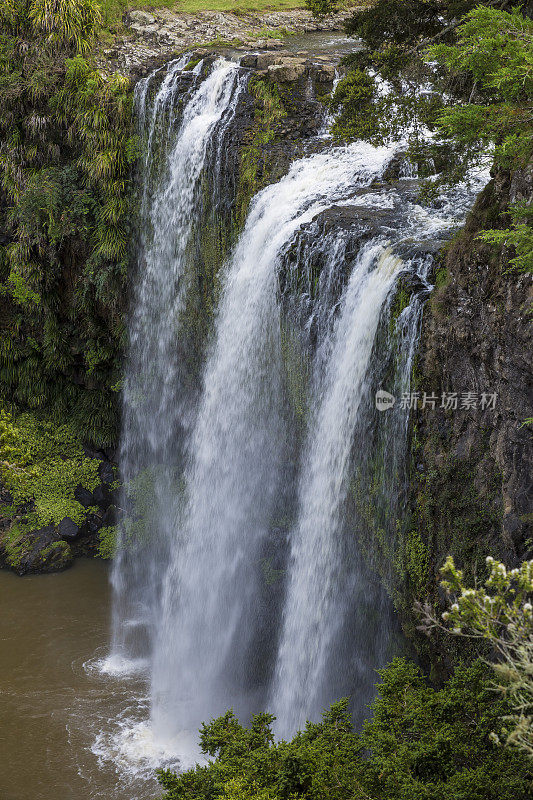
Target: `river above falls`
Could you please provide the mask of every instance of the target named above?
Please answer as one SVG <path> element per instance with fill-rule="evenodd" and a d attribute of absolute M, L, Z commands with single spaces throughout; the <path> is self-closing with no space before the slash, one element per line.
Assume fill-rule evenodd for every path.
<path fill-rule="evenodd" d="M 0 628 L 0 749 L 2 753 L 1 800 L 140 800 L 157 797 L 158 789 L 152 773 L 159 759 L 143 731 L 147 714 L 146 687 L 142 677 L 123 679 L 104 674 L 99 667 L 108 647 L 110 598 L 107 563 L 82 558 L 66 573 L 20 578 L 6 571 L 0 571 L 0 601 L 2 612 Z"/>

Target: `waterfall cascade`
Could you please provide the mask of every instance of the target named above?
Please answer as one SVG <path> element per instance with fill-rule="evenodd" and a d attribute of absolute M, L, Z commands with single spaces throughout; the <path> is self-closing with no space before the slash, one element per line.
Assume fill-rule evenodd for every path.
<path fill-rule="evenodd" d="M 186 57 L 139 83 L 136 104 L 146 152 L 141 178 L 141 229 L 138 273 L 132 308 L 121 459 L 128 494 L 151 499 L 143 524 L 125 524 L 114 570 L 114 641 L 108 668 L 141 662 L 150 672 L 152 724 L 157 735 L 168 739 L 232 707 L 243 716 L 266 709 L 278 714 L 278 734 L 288 736 L 340 695 L 355 694 L 361 707 L 369 699 L 374 669 L 385 657 L 391 612 L 384 592 L 367 566 L 373 555 L 359 545 L 358 534 L 363 522 L 353 486 L 364 493 L 372 456 L 380 452 L 379 475 L 385 490 L 376 506 L 382 524 L 394 531 L 400 508 L 408 412 L 398 404 L 390 412 L 375 411 L 374 392 L 382 386 L 398 393 L 407 391 L 431 259 L 429 242 L 445 237 L 467 209 L 477 185 L 443 198 L 438 211 L 417 206 L 414 182 L 408 177 L 391 187 L 381 179 L 398 148 L 374 148 L 362 142 L 326 149 L 323 135 L 318 150 L 294 162 L 285 177 L 260 191 L 252 201 L 244 228 L 220 272 L 221 289 L 198 386 L 193 389 L 185 367 L 183 315 L 195 276 L 195 245 L 204 194 L 217 198 L 224 176 L 214 167 L 223 161 L 235 113 L 246 87 L 247 71 L 225 60 L 184 70 Z M 411 299 L 396 321 L 390 315 L 397 280 L 412 281 Z"/>
<path fill-rule="evenodd" d="M 151 494 L 144 507 L 147 518 L 139 533 L 124 527 L 113 574 L 115 599 L 112 666 L 124 666 L 123 657 L 142 659 L 150 648 L 149 642 L 156 631 L 159 615 L 161 577 L 174 537 L 180 455 L 186 443 L 192 412 L 181 342 L 186 297 L 194 278 L 194 245 L 195 227 L 202 199 L 201 180 L 207 167 L 221 162 L 225 136 L 244 85 L 243 76 L 236 64 L 221 60 L 204 81 L 200 63 L 190 72 L 182 71 L 189 59 L 186 55 L 172 64 L 158 88 L 154 88 L 156 73 L 137 84 L 136 101 L 140 132 L 146 148 L 141 174 L 140 240 L 138 246 L 138 275 L 133 298 L 130 331 L 130 350 L 126 370 L 121 458 L 124 482 L 139 493 Z"/>

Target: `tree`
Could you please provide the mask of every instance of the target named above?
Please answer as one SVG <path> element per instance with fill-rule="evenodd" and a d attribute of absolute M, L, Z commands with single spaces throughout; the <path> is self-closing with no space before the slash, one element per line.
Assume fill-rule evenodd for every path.
<path fill-rule="evenodd" d="M 104 76 L 84 53 L 94 40 L 100 13 L 97 0 L 12 0 L 0 4 L 0 284 L 3 312 L 0 322 L 0 402 L 10 408 L 50 412 L 60 423 L 68 416 L 79 432 L 98 446 L 116 442 L 119 412 L 117 391 L 124 331 L 122 318 L 132 209 L 131 168 L 137 153 L 137 141 L 132 128 L 132 92 L 129 80 L 120 74 Z"/>
<path fill-rule="evenodd" d="M 488 682 L 489 667 L 479 662 L 469 667 L 460 667 L 442 689 L 436 690 L 428 686 L 418 667 L 404 659 L 396 659 L 379 673 L 378 695 L 372 706 L 373 715 L 360 734 L 354 733 L 347 699 L 334 704 L 319 723 L 309 723 L 289 741 L 275 742 L 271 730 L 272 715 L 262 714 L 253 717 L 250 728 L 243 727 L 231 711 L 201 728 L 200 738 L 201 750 L 213 760 L 177 775 L 171 771 L 161 771 L 158 778 L 165 790 L 164 800 L 385 800 L 525 800 L 530 796 L 532 772 L 528 759 L 519 752 L 497 746 L 490 736 L 491 732 L 501 732 L 502 718 L 509 710 L 506 699 L 495 696 Z"/>
<path fill-rule="evenodd" d="M 490 571 L 487 580 L 473 588 L 465 586 L 463 572 L 457 568 L 452 557 L 447 559 L 441 571 L 444 580 L 440 583 L 446 594 L 447 608 L 439 619 L 428 604 L 418 607 L 423 619 L 422 628 L 427 631 L 438 627 L 454 635 L 487 642 L 497 658 L 490 663 L 498 680 L 497 689 L 508 701 L 511 707 L 511 713 L 507 715 L 508 729 L 503 731 L 507 744 L 516 746 L 533 758 L 533 560 L 524 562 L 519 568 L 507 569 L 504 564 L 489 556 L 486 561 Z M 493 734 L 498 741 L 499 734 Z"/>

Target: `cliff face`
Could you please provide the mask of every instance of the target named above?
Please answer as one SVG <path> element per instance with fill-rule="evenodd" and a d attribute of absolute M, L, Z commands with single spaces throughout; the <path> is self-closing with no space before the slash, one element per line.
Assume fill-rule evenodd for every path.
<path fill-rule="evenodd" d="M 533 460 L 532 428 L 523 422 L 532 415 L 531 305 L 533 300 L 531 275 L 517 273 L 508 265 L 512 254 L 504 248 L 500 251 L 476 239 L 480 230 L 503 227 L 507 207 L 518 200 L 530 203 L 533 197 L 533 163 L 525 171 L 498 172 L 478 198 L 464 228 L 443 254 L 435 276 L 436 288 L 426 308 L 414 378 L 416 392 L 438 395 L 435 410 L 418 408 L 413 420 L 411 499 L 412 523 L 417 527 L 428 552 L 427 588 L 432 599 L 438 600 L 438 570 L 449 553 L 468 574 L 483 573 L 485 556 L 491 554 L 513 565 L 532 553 L 531 487 Z M 442 393 L 458 393 L 458 408 L 440 408 Z M 446 652 L 432 636 L 437 663 Z M 412 601 L 414 595 L 407 586 L 404 596 Z M 406 626 L 412 631 L 412 615 Z"/>

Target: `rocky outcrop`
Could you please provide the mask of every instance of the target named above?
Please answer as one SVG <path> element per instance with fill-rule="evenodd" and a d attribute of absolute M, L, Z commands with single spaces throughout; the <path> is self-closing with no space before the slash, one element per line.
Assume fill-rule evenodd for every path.
<path fill-rule="evenodd" d="M 49 573 L 63 570 L 70 566 L 76 556 L 93 556 L 97 554 L 99 545 L 99 533 L 101 529 L 116 524 L 117 512 L 115 494 L 113 490 L 115 478 L 115 465 L 107 459 L 101 451 L 91 451 L 93 457 L 100 461 L 98 472 L 101 482 L 91 491 L 81 485 L 75 488 L 74 497 L 84 507 L 90 511 L 79 525 L 67 515 L 56 525 L 47 525 L 35 530 L 28 530 L 14 537 L 10 535 L 13 525 L 25 525 L 25 516 L 32 512 L 33 504 L 29 504 L 24 507 L 13 508 L 11 495 L 0 487 L 0 505 L 4 510 L 0 518 L 0 567 L 10 569 L 19 575 Z"/>
<path fill-rule="evenodd" d="M 512 172 L 499 171 L 478 198 L 463 230 L 443 255 L 435 275 L 437 287 L 427 305 L 414 379 L 420 399 L 435 395 L 435 408 L 418 409 L 414 417 L 411 503 L 414 527 L 418 529 L 428 554 L 427 592 L 438 603 L 439 568 L 450 553 L 469 576 L 483 573 L 485 557 L 490 554 L 514 565 L 532 554 L 532 498 L 533 454 L 532 430 L 524 421 L 533 415 L 531 340 L 531 312 L 533 297 L 531 275 L 522 274 L 510 268 L 511 253 L 480 242 L 477 236 L 482 229 L 503 227 L 507 222 L 503 215 L 510 203 L 533 200 L 533 163 L 528 169 Z M 431 655 L 438 662 L 447 662 L 449 640 Z M 413 627 L 410 614 L 413 597 L 405 587 L 407 628 Z M 448 410 L 442 407 L 442 393 L 457 393 Z M 428 642 L 439 642 L 433 637 Z"/>
<path fill-rule="evenodd" d="M 124 18 L 125 32 L 116 38 L 113 46 L 102 50 L 100 57 L 101 65 L 107 68 L 111 66 L 125 72 L 145 74 L 153 65 L 154 61 L 164 62 L 178 52 L 208 44 L 230 45 L 235 49 L 272 49 L 283 48 L 288 34 L 341 30 L 344 22 L 353 12 L 353 8 L 319 21 L 313 18 L 311 12 L 301 9 L 286 11 L 236 14 L 228 12 L 204 11 L 194 14 L 176 13 L 164 8 L 148 12 L 138 10 L 127 13 Z"/>
<path fill-rule="evenodd" d="M 6 554 L 7 565 L 20 576 L 35 573 L 47 573 L 61 571 L 70 566 L 73 560 L 73 553 L 68 543 L 59 537 L 59 530 L 50 525 L 37 530 L 29 532 L 18 539 L 16 546 Z"/>

